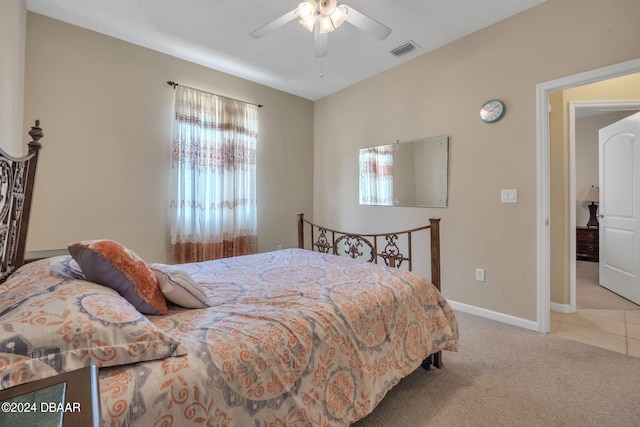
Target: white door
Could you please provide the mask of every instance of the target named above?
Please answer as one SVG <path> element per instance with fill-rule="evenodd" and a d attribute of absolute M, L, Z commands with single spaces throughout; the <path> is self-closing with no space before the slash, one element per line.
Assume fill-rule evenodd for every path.
<path fill-rule="evenodd" d="M 600 261 L 599 265 L 601 285 L 640 305 L 640 238 L 637 234 L 640 229 L 640 113 L 639 112 L 599 130 L 599 176 L 600 196 L 599 213 Z"/>

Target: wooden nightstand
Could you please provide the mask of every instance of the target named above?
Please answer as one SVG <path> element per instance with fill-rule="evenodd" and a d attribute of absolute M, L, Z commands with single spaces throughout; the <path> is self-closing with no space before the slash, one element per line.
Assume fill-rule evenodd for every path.
<path fill-rule="evenodd" d="M 69 255 L 68 249 L 55 249 L 53 250 L 31 251 L 25 252 L 25 257 L 24 264 L 46 258 L 57 256 L 65 255 Z"/>
<path fill-rule="evenodd" d="M 102 426 L 99 392 L 98 368 L 92 365 L 80 369 L 24 384 L 0 391 L 0 425 L 7 426 L 33 426 L 74 427 L 78 426 L 97 427 Z"/>
<path fill-rule="evenodd" d="M 599 228 L 576 227 L 576 259 L 597 262 L 599 262 Z"/>

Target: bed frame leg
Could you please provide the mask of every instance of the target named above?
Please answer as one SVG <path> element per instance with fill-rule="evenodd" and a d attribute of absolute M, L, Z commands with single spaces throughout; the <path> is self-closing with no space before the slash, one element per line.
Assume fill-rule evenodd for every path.
<path fill-rule="evenodd" d="M 443 368 L 442 353 L 441 351 L 437 352 L 438 353 L 433 354 L 433 364 L 436 368 L 440 369 Z"/>
<path fill-rule="evenodd" d="M 429 355 L 426 359 L 425 358 L 421 364 L 421 365 L 424 369 L 428 369 L 427 370 L 431 368 L 433 357 L 433 355 Z"/>
<path fill-rule="evenodd" d="M 425 369 L 430 369 L 432 365 L 436 368 L 441 369 L 443 366 L 442 360 L 442 356 L 441 352 L 437 352 L 428 356 L 422 363 L 421 366 Z"/>

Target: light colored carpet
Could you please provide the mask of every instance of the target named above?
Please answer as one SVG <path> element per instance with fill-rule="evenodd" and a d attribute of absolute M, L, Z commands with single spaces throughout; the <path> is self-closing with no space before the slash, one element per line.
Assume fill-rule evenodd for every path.
<path fill-rule="evenodd" d="M 599 263 L 579 260 L 576 263 L 576 308 L 579 309 L 636 310 L 640 309 L 640 306 L 630 301 L 599 285 Z"/>
<path fill-rule="evenodd" d="M 539 333 L 464 313 L 458 313 L 461 334 L 460 349 L 458 353 L 444 352 L 444 368 L 427 370 L 420 368 L 403 380 L 389 392 L 372 414 L 356 423 L 357 427 L 497 426 L 640 426 L 640 359 L 598 348 L 552 335 Z"/>

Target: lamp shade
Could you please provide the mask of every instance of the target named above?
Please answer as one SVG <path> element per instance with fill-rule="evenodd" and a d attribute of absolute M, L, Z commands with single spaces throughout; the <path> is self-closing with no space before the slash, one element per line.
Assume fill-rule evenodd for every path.
<path fill-rule="evenodd" d="M 599 200 L 599 187 L 591 186 L 583 191 L 579 199 L 580 201 L 591 202 L 598 202 Z"/>

